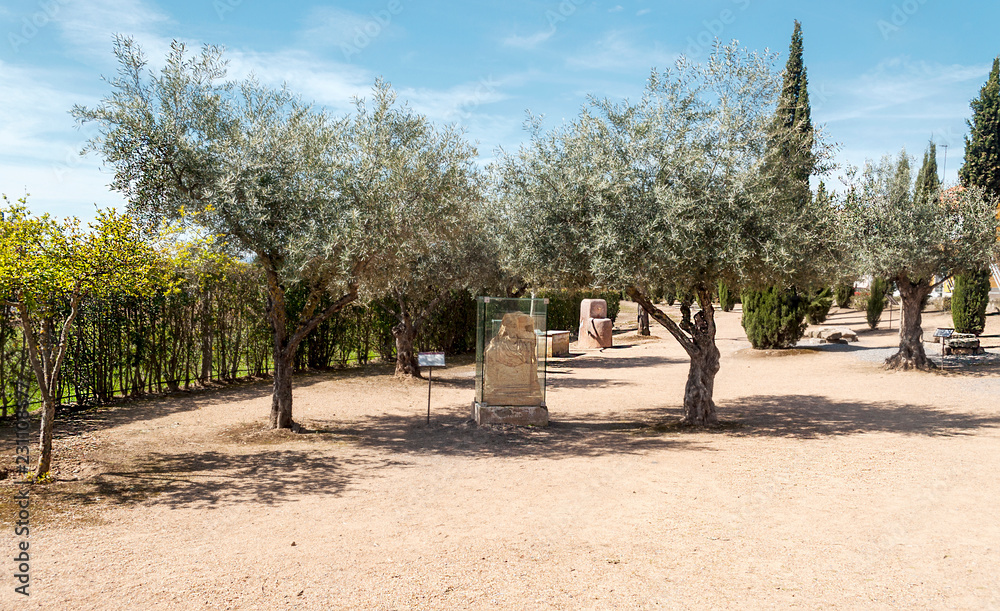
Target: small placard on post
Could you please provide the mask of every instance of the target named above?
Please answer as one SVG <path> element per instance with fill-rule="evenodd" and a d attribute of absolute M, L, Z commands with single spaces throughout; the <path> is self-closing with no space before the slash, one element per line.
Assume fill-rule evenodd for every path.
<path fill-rule="evenodd" d="M 431 392 L 432 374 L 434 367 L 445 367 L 445 352 L 420 352 L 418 355 L 418 366 L 429 368 L 428 373 L 428 402 L 426 423 L 430 425 Z"/>
<path fill-rule="evenodd" d="M 950 338 L 954 333 L 954 328 L 937 328 L 934 333 L 934 337 L 945 338 Z"/>
<path fill-rule="evenodd" d="M 445 367 L 445 352 L 420 352 L 418 355 L 418 365 L 421 367 Z"/>

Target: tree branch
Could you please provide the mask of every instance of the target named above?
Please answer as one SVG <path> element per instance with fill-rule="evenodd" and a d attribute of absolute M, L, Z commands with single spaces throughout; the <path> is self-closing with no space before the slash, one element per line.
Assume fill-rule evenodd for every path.
<path fill-rule="evenodd" d="M 627 288 L 627 292 L 632 299 L 641 306 L 676 339 L 689 355 L 693 355 L 698 351 L 698 347 L 668 315 L 654 305 L 642 291 L 636 286 Z"/>

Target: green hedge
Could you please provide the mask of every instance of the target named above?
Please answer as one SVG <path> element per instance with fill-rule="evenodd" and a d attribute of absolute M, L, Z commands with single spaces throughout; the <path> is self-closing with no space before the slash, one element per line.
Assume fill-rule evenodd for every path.
<path fill-rule="evenodd" d="M 549 299 L 547 310 L 547 326 L 549 330 L 568 330 L 576 334 L 579 326 L 580 303 L 585 299 L 603 299 L 607 302 L 608 310 L 608 316 L 614 323 L 620 310 L 621 293 L 616 291 L 576 290 L 556 290 L 536 293 L 536 297 Z"/>

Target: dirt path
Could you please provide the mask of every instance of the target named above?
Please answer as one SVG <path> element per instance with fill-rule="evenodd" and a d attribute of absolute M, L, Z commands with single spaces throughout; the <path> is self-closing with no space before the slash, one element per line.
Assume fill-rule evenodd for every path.
<path fill-rule="evenodd" d="M 32 609 L 426 609 L 831 608 L 1000 608 L 1000 368 L 993 366 L 941 373 L 888 373 L 858 355 L 895 343 L 893 332 L 862 332 L 859 345 L 762 355 L 749 350 L 736 313 L 719 314 L 723 361 L 715 392 L 724 424 L 719 430 L 695 432 L 655 424 L 677 420 L 687 367 L 682 350 L 659 329 L 650 341 L 621 334 L 614 349 L 554 361 L 548 379 L 552 426 L 541 430 L 479 429 L 466 423 L 473 394 L 473 368 L 469 361 L 434 374 L 432 425 L 424 426 L 427 383 L 396 381 L 388 369 L 297 377 L 294 414 L 308 432 L 297 436 L 263 431 L 270 395 L 266 383 L 164 398 L 82 415 L 59 425 L 57 482 L 34 492 L 30 602 L 14 594 L 10 560 L 5 565 L 0 607 Z M 3 555 L 13 553 L 11 487 L 2 487 Z M 846 311 L 829 322 L 863 329 L 862 315 Z M 1000 346 L 1000 316 L 991 316 L 985 342 Z M 932 314 L 924 329 L 946 321 Z M 9 430 L 0 440 L 13 454 Z"/>

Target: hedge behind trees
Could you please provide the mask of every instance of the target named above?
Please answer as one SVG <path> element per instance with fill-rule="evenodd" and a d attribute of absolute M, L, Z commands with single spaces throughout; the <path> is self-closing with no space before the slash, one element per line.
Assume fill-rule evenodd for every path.
<path fill-rule="evenodd" d="M 71 336 L 63 373 L 56 396 L 59 404 L 100 405 L 124 398 L 191 388 L 211 382 L 269 375 L 272 371 L 271 334 L 264 313 L 265 297 L 260 270 L 249 263 L 232 262 L 228 269 L 210 283 L 183 281 L 181 270 L 173 273 L 174 287 L 163 286 L 154 294 L 141 297 L 113 297 L 87 302 L 82 308 Z M 294 358 L 295 370 L 332 368 L 381 360 L 391 362 L 395 357 L 391 327 L 396 321 L 376 303 L 349 306 L 321 325 L 300 346 Z M 439 350 L 454 354 L 470 351 L 475 347 L 475 300 L 468 292 L 455 291 L 438 314 L 431 319 L 417 341 L 419 350 Z M 37 386 L 33 380 L 21 331 L 8 308 L 0 308 L 0 417 L 11 416 L 15 409 L 14 390 L 19 379 L 28 381 L 32 398 L 37 401 Z"/>

